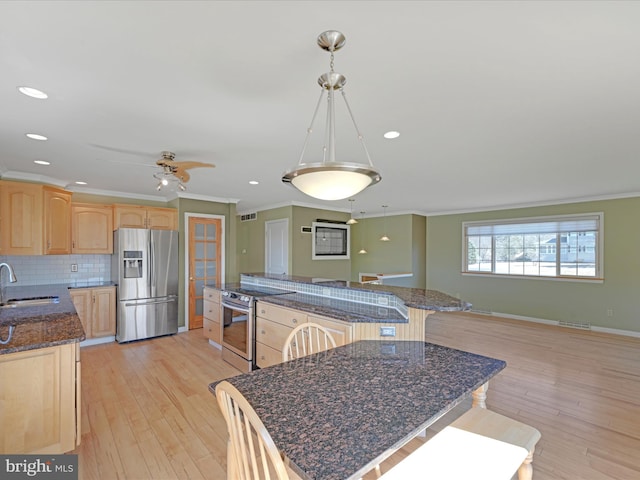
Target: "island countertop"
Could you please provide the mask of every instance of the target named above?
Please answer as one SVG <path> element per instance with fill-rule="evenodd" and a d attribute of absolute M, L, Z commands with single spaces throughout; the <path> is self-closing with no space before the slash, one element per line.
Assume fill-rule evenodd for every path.
<path fill-rule="evenodd" d="M 5 354 L 77 342 L 85 340 L 85 333 L 69 293 L 70 286 L 66 284 L 50 284 L 52 285 L 11 286 L 3 289 L 3 301 L 15 299 L 54 296 L 59 297 L 59 302 L 55 303 L 33 306 L 14 308 L 0 308 L 0 339 L 4 341 L 8 338 L 10 327 L 14 326 L 11 339 L 7 344 L 0 344 L 0 354 Z M 73 288 L 82 288 L 73 284 Z"/>
<path fill-rule="evenodd" d="M 381 294 L 396 295 L 407 307 L 435 311 L 465 311 L 471 309 L 471 304 L 442 292 L 435 290 L 407 287 L 403 287 L 337 280 L 323 280 L 317 281 L 310 277 L 287 275 L 278 275 L 262 273 L 242 273 L 243 277 L 276 281 L 314 286 L 318 286 L 364 292 L 375 292 Z M 289 286 L 286 290 L 293 290 L 300 291 Z"/>
<path fill-rule="evenodd" d="M 292 462 L 292 466 L 302 478 L 333 480 L 359 477 L 385 457 L 385 452 L 395 451 L 493 377 L 507 365 L 504 361 L 420 341 L 361 341 L 227 379 L 243 394 L 262 420 L 277 446 Z M 209 385 L 210 392 L 215 393 L 216 382 Z"/>

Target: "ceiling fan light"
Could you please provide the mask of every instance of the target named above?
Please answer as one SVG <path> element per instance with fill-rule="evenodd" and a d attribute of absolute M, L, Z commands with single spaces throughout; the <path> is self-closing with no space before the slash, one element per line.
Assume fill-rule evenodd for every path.
<path fill-rule="evenodd" d="M 186 191 L 186 188 L 184 184 L 183 186 L 183 184 L 179 182 L 177 186 L 180 191 Z"/>
<path fill-rule="evenodd" d="M 166 178 L 162 178 L 161 183 L 163 186 L 167 186 L 169 183 L 168 179 Z"/>

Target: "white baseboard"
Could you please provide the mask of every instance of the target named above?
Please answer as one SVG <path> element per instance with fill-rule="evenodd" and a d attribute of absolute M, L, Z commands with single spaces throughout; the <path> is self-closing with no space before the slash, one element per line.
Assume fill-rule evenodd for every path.
<path fill-rule="evenodd" d="M 101 344 L 114 342 L 115 340 L 115 336 L 105 336 L 107 337 L 94 338 L 88 339 L 81 342 L 80 343 L 80 347 L 84 347 L 89 346 Z"/>
<path fill-rule="evenodd" d="M 472 313 L 490 316 L 507 318 L 511 319 L 556 326 L 560 326 L 560 322 L 558 321 L 518 315 L 496 312 L 472 311 Z M 590 330 L 595 332 L 612 334 L 638 338 L 640 338 L 640 332 L 596 326 L 591 325 Z"/>

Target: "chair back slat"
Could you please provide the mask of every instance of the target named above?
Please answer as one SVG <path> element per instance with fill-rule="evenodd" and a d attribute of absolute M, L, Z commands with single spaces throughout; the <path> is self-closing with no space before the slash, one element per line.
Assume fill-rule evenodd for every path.
<path fill-rule="evenodd" d="M 281 456 L 270 435 L 255 411 L 240 392 L 226 380 L 216 386 L 216 397 L 226 422 L 229 436 L 227 461 L 228 478 L 243 480 L 289 480 L 289 476 Z"/>
<path fill-rule="evenodd" d="M 330 332 L 324 327 L 318 324 L 312 323 L 304 323 L 294 328 L 290 333 L 284 344 L 282 353 L 283 355 L 283 361 L 298 358 L 336 347 L 336 343 Z"/>

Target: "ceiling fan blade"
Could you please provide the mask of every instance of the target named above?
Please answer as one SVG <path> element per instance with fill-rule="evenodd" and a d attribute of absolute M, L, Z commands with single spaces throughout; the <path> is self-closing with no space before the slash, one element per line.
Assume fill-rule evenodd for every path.
<path fill-rule="evenodd" d="M 208 167 L 211 168 L 215 168 L 215 164 L 193 161 L 172 161 L 171 165 L 179 168 L 184 170 L 194 168 L 204 168 Z"/>
<path fill-rule="evenodd" d="M 106 146 L 105 145 L 93 144 L 90 143 L 89 146 L 113 152 L 139 156 L 150 157 L 154 154 L 153 153 L 145 152 L 134 150 L 124 149 Z"/>
<path fill-rule="evenodd" d="M 180 166 L 172 166 L 173 174 L 178 178 L 184 183 L 188 182 L 190 180 L 190 176 L 188 172 Z"/>

